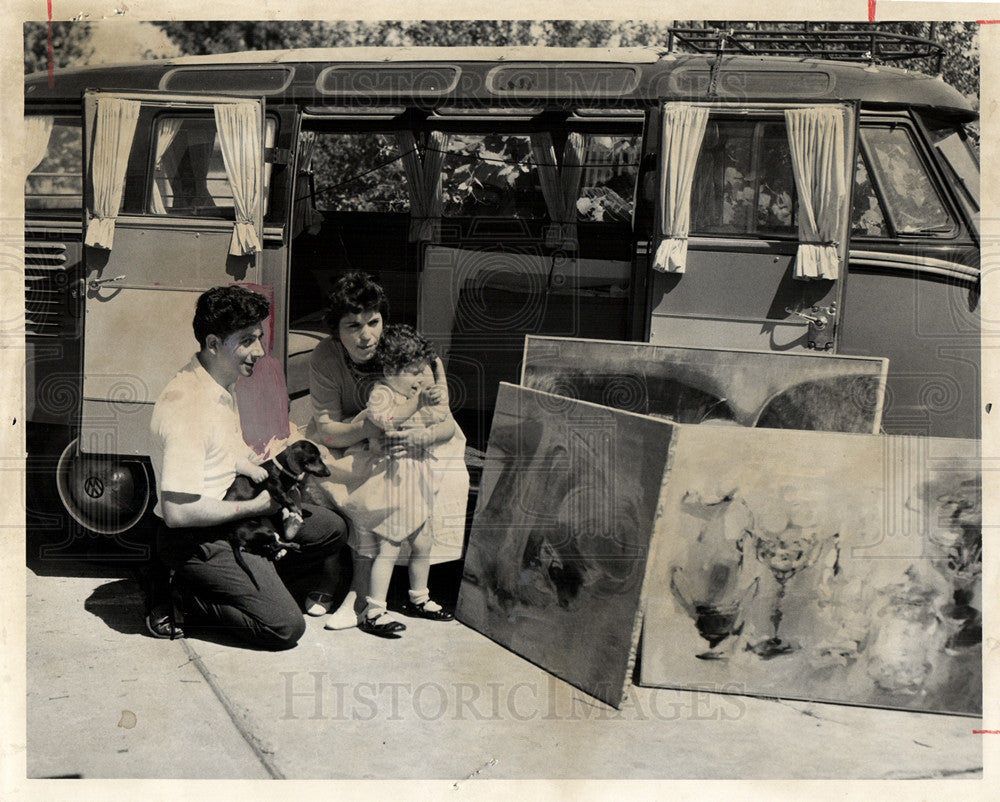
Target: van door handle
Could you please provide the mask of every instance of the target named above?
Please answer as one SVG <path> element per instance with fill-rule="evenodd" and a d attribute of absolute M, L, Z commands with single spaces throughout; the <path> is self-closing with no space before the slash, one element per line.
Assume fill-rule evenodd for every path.
<path fill-rule="evenodd" d="M 785 311 L 788 314 L 795 315 L 805 319 L 818 329 L 823 329 L 830 320 L 825 316 L 810 315 L 798 310 L 794 310 L 790 308 L 786 308 Z"/>
<path fill-rule="evenodd" d="M 126 276 L 124 275 L 120 275 L 116 277 L 98 280 L 91 280 L 88 284 L 89 289 L 96 292 L 101 286 L 107 283 L 121 281 L 125 280 Z"/>

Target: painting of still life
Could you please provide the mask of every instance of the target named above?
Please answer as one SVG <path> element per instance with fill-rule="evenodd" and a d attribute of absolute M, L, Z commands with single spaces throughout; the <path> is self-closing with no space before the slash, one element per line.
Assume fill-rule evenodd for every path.
<path fill-rule="evenodd" d="M 969 440 L 871 436 L 696 426 L 676 428 L 671 466 L 664 488 L 663 513 L 670 530 L 657 534 L 650 555 L 641 657 L 641 684 L 662 687 L 716 689 L 754 695 L 972 715 L 982 712 L 982 502 L 978 443 Z"/>
<path fill-rule="evenodd" d="M 682 423 L 729 423 L 750 427 L 869 433 L 878 433 L 881 424 L 888 360 L 877 358 L 794 352 L 785 353 L 670 346 L 657 344 L 528 336 L 525 343 L 521 385 L 540 390 Z"/>
<path fill-rule="evenodd" d="M 617 707 L 630 683 L 639 631 L 642 587 L 674 426 L 666 422 L 501 383 L 464 569 L 456 615 L 460 621 L 591 695 Z"/>

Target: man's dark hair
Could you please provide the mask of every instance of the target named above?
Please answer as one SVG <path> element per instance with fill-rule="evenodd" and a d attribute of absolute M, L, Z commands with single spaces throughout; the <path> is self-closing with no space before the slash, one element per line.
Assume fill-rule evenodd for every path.
<path fill-rule="evenodd" d="M 387 297 L 383 289 L 369 274 L 362 272 L 351 272 L 338 279 L 328 297 L 328 305 L 325 316 L 325 321 L 332 334 L 337 335 L 342 318 L 348 315 L 359 314 L 369 311 L 378 311 L 384 319 L 388 316 L 389 306 Z"/>
<path fill-rule="evenodd" d="M 204 348 L 208 334 L 214 334 L 223 340 L 240 329 L 259 323 L 270 314 L 270 304 L 266 297 L 250 290 L 236 286 L 213 287 L 201 295 L 197 302 L 193 325 L 194 333 L 200 347 Z"/>
<path fill-rule="evenodd" d="M 381 338 L 376 348 L 376 357 L 380 362 L 384 371 L 396 373 L 414 363 L 423 363 L 432 367 L 437 357 L 432 345 L 409 325 L 399 324 L 385 327 Z"/>

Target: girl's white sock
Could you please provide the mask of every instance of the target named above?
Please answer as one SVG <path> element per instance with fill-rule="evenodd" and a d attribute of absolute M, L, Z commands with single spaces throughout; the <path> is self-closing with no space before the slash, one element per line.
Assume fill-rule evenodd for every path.
<path fill-rule="evenodd" d="M 411 603 L 418 606 L 423 606 L 425 610 L 432 612 L 436 612 L 442 609 L 437 603 L 430 600 L 429 588 L 421 589 L 408 591 Z"/>
<path fill-rule="evenodd" d="M 377 618 L 381 615 L 387 613 L 387 609 L 386 602 L 375 599 L 371 597 L 366 597 L 367 605 L 364 612 L 364 617 L 371 619 Z"/>

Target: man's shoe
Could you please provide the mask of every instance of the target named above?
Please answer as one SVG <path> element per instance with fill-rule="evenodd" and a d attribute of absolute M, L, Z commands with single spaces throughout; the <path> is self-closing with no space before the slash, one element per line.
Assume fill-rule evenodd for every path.
<path fill-rule="evenodd" d="M 172 613 L 168 607 L 156 607 L 145 617 L 146 628 L 150 635 L 156 638 L 171 640 L 184 637 L 184 633 L 182 629 L 174 623 Z"/>

